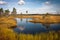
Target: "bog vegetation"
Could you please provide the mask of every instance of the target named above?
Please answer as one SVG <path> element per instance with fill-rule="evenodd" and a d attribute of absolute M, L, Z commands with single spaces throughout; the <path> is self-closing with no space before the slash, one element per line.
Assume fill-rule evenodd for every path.
<path fill-rule="evenodd" d="M 21 33 L 19 34 L 15 33 L 12 29 L 4 28 L 0 28 L 0 40 L 60 40 L 60 33 L 58 32 L 52 31 L 51 33 L 51 31 L 47 33 L 46 32 L 44 33 L 37 34 L 37 33 L 33 35 L 34 34 L 25 34 Z"/>
<path fill-rule="evenodd" d="M 12 29 L 7 28 L 8 26 L 10 27 L 14 25 L 16 25 L 16 22 L 13 20 L 13 17 L 9 17 L 9 12 L 10 12 L 8 9 L 7 10 L 3 11 L 3 8 L 0 8 L 0 40 L 60 40 L 60 32 L 58 31 L 58 32 L 55 32 L 55 31 L 49 31 L 50 32 L 40 33 L 38 34 L 37 33 L 33 35 L 33 34 L 23 34 L 23 33 L 20 33 L 20 34 L 15 33 Z M 60 22 L 60 19 L 59 18 L 60 16 L 57 17 L 50 17 L 52 19 L 51 21 L 53 21 L 56 22 L 56 20 L 57 20 L 57 22 Z M 14 7 L 11 15 L 14 15 L 17 16 L 15 15 L 16 14 L 16 9 Z M 40 18 L 40 16 L 36 16 Z M 43 19 L 40 19 L 40 20 L 43 20 Z M 6 24 L 9 24 L 9 25 L 6 25 Z M 58 18 L 59 20 L 57 20 Z M 37 21 L 36 19 L 35 21 Z M 45 16 L 43 17 L 44 18 Z M 20 15 L 19 16 L 20 16 Z M 4 17 L 3 16 L 4 16 Z M 3 18 L 2 17 L 3 17 Z M 34 17 L 35 18 L 35 17 Z M 42 18 L 42 17 L 41 17 Z M 45 18 L 46 19 L 46 18 Z"/>

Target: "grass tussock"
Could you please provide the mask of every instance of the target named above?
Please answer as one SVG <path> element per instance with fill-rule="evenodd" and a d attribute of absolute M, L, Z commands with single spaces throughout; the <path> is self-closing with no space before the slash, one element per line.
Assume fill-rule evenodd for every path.
<path fill-rule="evenodd" d="M 9 27 L 16 26 L 16 20 L 12 17 L 1 17 L 0 20 L 0 27 L 3 27 L 1 26 L 5 27 Z"/>
<path fill-rule="evenodd" d="M 19 34 L 15 33 L 12 29 L 8 29 L 8 26 L 10 26 L 10 27 L 14 25 L 16 25 L 16 20 L 15 22 L 13 18 L 15 17 L 10 17 L 6 18 L 8 17 L 2 17 L 4 18 L 0 18 L 0 40 L 60 40 L 60 32 L 56 32 L 52 31 L 51 33 L 51 31 L 47 33 L 42 33 L 38 34 L 36 33 L 35 35 L 31 34 L 25 34 L 21 33 Z M 57 18 L 58 17 L 54 17 L 50 16 L 52 17 L 47 17 L 49 18 L 48 21 L 50 19 L 54 21 L 55 22 L 60 22 L 60 20 L 59 18 L 60 16 Z M 47 19 L 45 16 L 45 19 L 40 19 L 39 18 L 41 18 L 37 16 L 37 18 L 38 20 L 39 19 L 38 21 L 38 22 L 41 20 L 42 21 L 46 19 Z M 32 19 L 36 21 L 37 21 L 37 20 L 36 19 Z M 58 19 L 59 19 L 58 21 L 57 19 Z M 8 25 L 7 26 L 7 24 L 8 24 Z"/>
<path fill-rule="evenodd" d="M 32 34 L 22 34 L 24 33 L 16 34 L 13 30 L 6 28 L 0 28 L 0 40 L 60 40 L 60 33 L 58 32 L 53 32 L 55 31 L 46 33 L 35 34 L 34 35 Z"/>
<path fill-rule="evenodd" d="M 18 40 L 16 38 L 16 34 L 10 29 L 4 28 L 0 28 L 0 40 Z"/>

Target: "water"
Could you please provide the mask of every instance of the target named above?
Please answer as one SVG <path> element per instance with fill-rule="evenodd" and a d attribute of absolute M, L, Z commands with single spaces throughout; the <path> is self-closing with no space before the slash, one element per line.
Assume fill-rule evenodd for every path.
<path fill-rule="evenodd" d="M 30 22 L 28 21 L 33 19 L 29 18 L 25 18 L 21 19 L 22 18 L 16 18 L 17 23 L 17 27 L 15 28 L 14 29 L 15 32 L 20 33 L 27 33 L 25 34 L 29 33 L 33 34 L 36 33 L 45 32 L 52 31 L 52 30 L 56 31 L 60 30 L 60 24 L 47 24 L 35 23 Z"/>

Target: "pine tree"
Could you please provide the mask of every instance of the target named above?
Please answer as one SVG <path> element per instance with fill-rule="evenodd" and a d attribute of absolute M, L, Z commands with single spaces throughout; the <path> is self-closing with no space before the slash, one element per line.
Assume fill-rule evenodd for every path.
<path fill-rule="evenodd" d="M 17 11 L 16 13 L 16 8 L 13 8 L 12 15 L 16 15 Z"/>
<path fill-rule="evenodd" d="M 2 7 L 1 9 L 0 7 L 0 16 L 2 16 L 4 12 Z"/>
<path fill-rule="evenodd" d="M 8 8 L 6 11 L 5 9 L 5 14 L 3 15 L 8 16 L 10 12 Z"/>

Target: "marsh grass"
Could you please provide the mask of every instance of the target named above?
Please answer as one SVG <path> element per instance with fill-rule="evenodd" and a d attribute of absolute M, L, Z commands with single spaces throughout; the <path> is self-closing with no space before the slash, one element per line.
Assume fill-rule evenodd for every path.
<path fill-rule="evenodd" d="M 51 31 L 47 33 L 48 32 L 42 33 L 37 34 L 37 33 L 33 35 L 34 34 L 25 34 L 21 33 L 19 34 L 15 33 L 12 29 L 4 28 L 0 28 L 0 40 L 60 40 L 60 35 L 59 37 L 60 33 L 59 32 Z"/>

